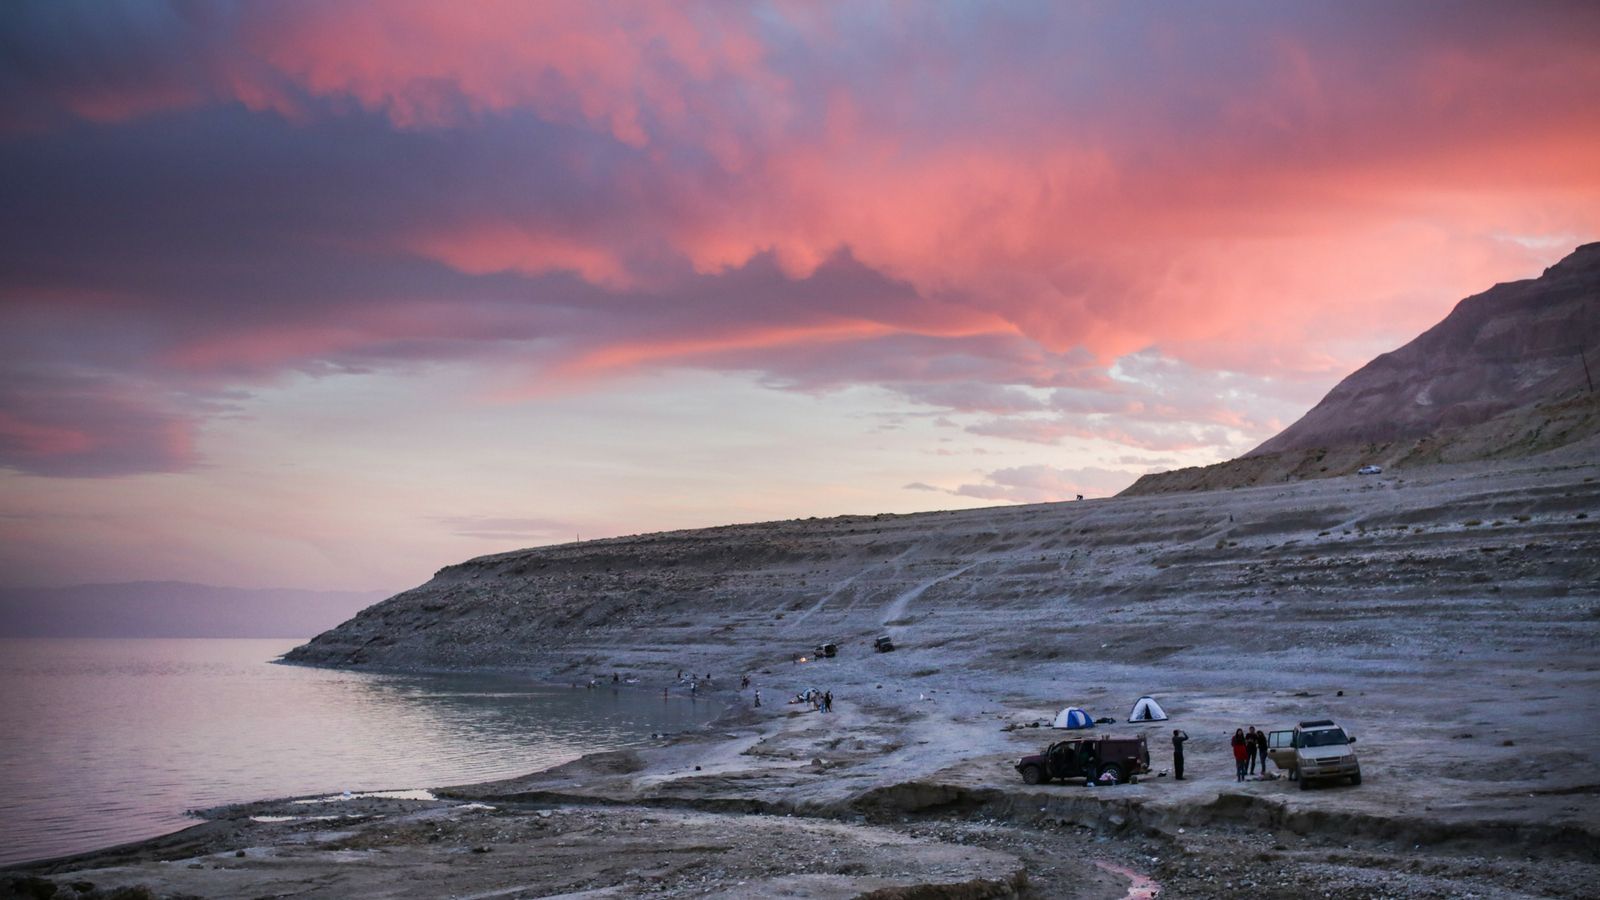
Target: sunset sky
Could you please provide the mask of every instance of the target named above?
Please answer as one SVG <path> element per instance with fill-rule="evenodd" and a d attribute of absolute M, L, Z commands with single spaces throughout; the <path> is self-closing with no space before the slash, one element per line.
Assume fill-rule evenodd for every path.
<path fill-rule="evenodd" d="M 226 585 L 399 590 L 471 555 L 566 540 L 734 522 L 1109 496 L 1146 471 L 1217 461 L 1248 450 L 1302 414 L 1346 373 L 1440 320 L 1459 298 L 1539 271 L 1600 233 L 1600 3 L 909 3 L 275 2 L 251 3 L 7 2 L 0 26 L 0 586 L 170 578 Z"/>

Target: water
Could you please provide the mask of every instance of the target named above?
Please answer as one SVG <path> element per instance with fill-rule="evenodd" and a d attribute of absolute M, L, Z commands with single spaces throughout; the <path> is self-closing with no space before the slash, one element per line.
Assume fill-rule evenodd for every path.
<path fill-rule="evenodd" d="M 270 664 L 298 640 L 28 640 L 0 640 L 0 864 L 61 855 L 163 834 L 195 823 L 183 811 L 239 801 L 315 793 L 432 787 L 520 775 L 594 751 L 648 743 L 651 732 L 684 730 L 707 720 L 720 710 L 713 702 L 663 698 L 656 690 L 551 688 L 515 678 L 487 676 L 383 676 Z"/>

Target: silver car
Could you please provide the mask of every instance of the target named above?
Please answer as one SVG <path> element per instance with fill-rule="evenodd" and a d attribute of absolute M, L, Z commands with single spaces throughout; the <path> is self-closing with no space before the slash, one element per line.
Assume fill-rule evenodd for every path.
<path fill-rule="evenodd" d="M 1356 739 L 1331 720 L 1302 721 L 1296 729 L 1268 732 L 1268 754 L 1281 769 L 1288 769 L 1291 779 L 1298 779 L 1302 789 L 1307 789 L 1311 782 L 1349 778 L 1352 784 L 1360 785 L 1361 777 L 1359 759 L 1353 747 Z"/>

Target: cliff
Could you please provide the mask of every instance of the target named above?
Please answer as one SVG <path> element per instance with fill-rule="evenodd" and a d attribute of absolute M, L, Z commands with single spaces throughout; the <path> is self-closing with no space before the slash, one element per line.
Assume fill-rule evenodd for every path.
<path fill-rule="evenodd" d="M 1592 601 L 1600 593 L 1600 468 L 1593 453 L 1564 458 L 1559 453 L 1506 466 L 1440 466 L 1408 479 L 1329 479 L 1200 495 L 1181 494 L 950 512 L 789 521 L 597 540 L 486 556 L 446 568 L 425 584 L 374 606 L 287 655 L 290 662 L 355 668 L 500 669 L 587 675 L 620 670 L 655 679 L 679 669 L 727 673 L 782 665 L 823 641 L 839 641 L 847 657 L 871 656 L 871 638 L 889 632 L 903 648 L 883 661 L 886 671 L 1018 672 L 1035 663 L 1102 658 L 1126 664 L 1174 663 L 1223 672 L 1243 654 L 1272 654 L 1330 641 L 1383 653 L 1405 637 L 1469 647 L 1487 627 L 1515 636 L 1527 625 L 1593 628 Z M 1450 619 L 1456 606 L 1473 612 Z"/>
<path fill-rule="evenodd" d="M 1461 301 L 1444 320 L 1397 350 L 1379 356 L 1343 380 L 1301 419 L 1241 458 L 1209 466 L 1145 475 L 1122 493 L 1125 497 L 1176 491 L 1201 491 L 1350 474 L 1363 465 L 1404 466 L 1519 457 L 1543 452 L 1600 434 L 1600 415 L 1590 379 L 1600 379 L 1600 243 L 1585 244 L 1535 279 L 1502 284 Z"/>

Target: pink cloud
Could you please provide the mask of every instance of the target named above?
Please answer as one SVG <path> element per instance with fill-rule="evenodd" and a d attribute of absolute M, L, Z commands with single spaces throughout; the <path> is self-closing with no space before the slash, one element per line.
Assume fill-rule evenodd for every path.
<path fill-rule="evenodd" d="M 537 275 L 553 272 L 572 272 L 597 285 L 620 288 L 634 287 L 637 283 L 616 253 L 602 244 L 557 234 L 531 232 L 510 224 L 479 223 L 462 228 L 418 236 L 406 242 L 406 248 L 422 256 L 441 261 L 463 272 L 476 275 L 509 272 Z"/>
<path fill-rule="evenodd" d="M 0 393 L 0 465 L 39 475 L 94 477 L 181 470 L 195 464 L 195 422 L 190 418 L 157 408 L 127 386 L 78 379 L 60 385 L 24 376 L 14 378 Z"/>
<path fill-rule="evenodd" d="M 469 8 L 402 0 L 377 5 L 289 2 L 229 8 L 28 8 L 6 22 L 0 101 L 17 112 L 0 151 L 17 178 L 0 301 L 17 310 L 65 295 L 130 314 L 122 351 L 71 349 L 87 372 L 148 377 L 173 390 L 245 388 L 288 370 L 362 367 L 463 354 L 507 367 L 508 396 L 566 390 L 616 375 L 676 365 L 751 372 L 773 386 L 809 390 L 872 382 L 937 409 L 994 414 L 970 431 L 1044 443 L 1088 435 L 1152 450 L 1220 446 L 1278 424 L 1342 373 L 1438 320 L 1455 300 L 1505 278 L 1527 276 L 1567 249 L 1522 238 L 1594 239 L 1600 228 L 1600 13 L 1579 5 L 1408 7 L 1131 10 L 907 7 L 892 17 L 847 7 L 483 2 Z M 73 425 L 12 411 L 10 447 L 65 448 L 88 431 L 88 404 Z M 1114 364 L 1154 353 L 1186 369 L 1133 389 L 1109 376 Z M 31 324 L 29 337 L 72 348 L 83 324 Z M 1062 388 L 1047 411 L 1021 387 Z M 1256 378 L 1241 400 L 1234 382 L 1204 372 Z"/>

